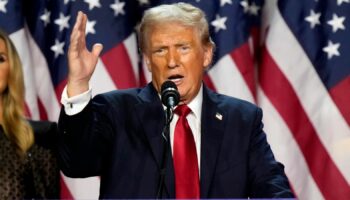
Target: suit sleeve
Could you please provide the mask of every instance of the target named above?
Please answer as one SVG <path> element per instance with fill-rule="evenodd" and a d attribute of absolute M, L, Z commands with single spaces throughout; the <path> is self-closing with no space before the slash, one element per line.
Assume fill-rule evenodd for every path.
<path fill-rule="evenodd" d="M 110 151 L 109 148 L 111 147 L 113 123 L 111 120 L 112 116 L 112 108 L 105 98 L 96 95 L 81 112 L 75 115 L 69 116 L 65 113 L 64 108 L 61 109 L 59 121 L 59 143 L 58 147 L 59 155 L 59 161 L 61 169 L 66 176 L 77 178 L 80 178 L 100 175 L 103 165 L 104 159 Z"/>
<path fill-rule="evenodd" d="M 284 171 L 284 166 L 280 163 L 276 161 L 269 145 L 266 138 L 266 135 L 263 130 L 262 116 L 262 112 L 259 107 L 256 112 L 256 116 L 254 122 L 254 129 L 251 138 L 249 148 L 250 153 L 249 162 L 249 177 L 251 185 L 251 189 L 250 193 L 252 198 L 293 198 L 294 196 L 291 191 L 289 183 Z"/>

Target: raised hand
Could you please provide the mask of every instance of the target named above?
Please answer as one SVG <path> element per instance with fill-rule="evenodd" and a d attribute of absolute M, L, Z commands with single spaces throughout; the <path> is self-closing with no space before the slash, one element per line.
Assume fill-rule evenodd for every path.
<path fill-rule="evenodd" d="M 83 12 L 79 11 L 77 18 L 70 37 L 70 45 L 68 51 L 68 62 L 69 68 L 67 88 L 68 96 L 71 97 L 82 93 L 88 90 L 89 86 L 89 81 L 95 69 L 98 59 L 99 55 L 103 48 L 102 44 L 94 44 L 91 52 L 87 49 L 86 44 L 86 38 L 85 31 L 87 20 L 87 16 Z"/>

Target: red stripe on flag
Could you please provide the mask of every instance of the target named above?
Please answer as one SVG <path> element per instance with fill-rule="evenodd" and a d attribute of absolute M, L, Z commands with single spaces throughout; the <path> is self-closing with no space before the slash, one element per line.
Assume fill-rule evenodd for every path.
<path fill-rule="evenodd" d="M 55 91 L 57 99 L 60 101 L 63 90 L 67 83 L 67 80 L 66 79 L 62 80 L 55 88 Z"/>
<path fill-rule="evenodd" d="M 62 176 L 61 175 L 60 184 L 61 189 L 60 192 L 60 199 L 74 199 L 74 198 L 71 193 L 67 186 L 66 185 L 66 184 Z"/>
<path fill-rule="evenodd" d="M 24 106 L 25 106 L 24 109 L 25 109 L 24 112 L 26 113 L 24 113 L 27 118 L 31 118 L 31 113 L 29 108 L 27 104 L 26 102 Z"/>
<path fill-rule="evenodd" d="M 139 86 L 142 87 L 146 86 L 147 82 L 144 70 L 145 69 L 141 66 L 143 65 L 139 65 L 142 67 L 139 67 Z"/>
<path fill-rule="evenodd" d="M 245 43 L 239 47 L 235 49 L 230 54 L 236 64 L 237 67 L 245 81 L 249 89 L 253 96 L 255 101 L 256 101 L 256 90 L 254 64 L 253 60 L 254 60 L 250 50 L 249 47 L 248 43 Z"/>
<path fill-rule="evenodd" d="M 330 90 L 330 95 L 331 93 L 332 98 L 342 114 L 345 119 L 350 126 L 350 123 L 350 80 L 350 76 L 349 76 L 343 80 L 335 86 Z"/>
<path fill-rule="evenodd" d="M 216 89 L 211 79 L 208 74 L 209 73 L 205 73 L 203 79 L 203 80 L 207 87 L 214 91 L 216 91 Z"/>
<path fill-rule="evenodd" d="M 107 69 L 111 77 L 116 85 L 118 89 L 122 89 L 136 87 L 137 85 L 136 79 L 133 70 L 132 65 L 127 52 L 122 42 L 115 47 L 111 49 L 103 55 L 102 56 L 101 58 Z"/>
<path fill-rule="evenodd" d="M 350 199 L 350 188 L 347 182 L 337 167 L 328 154 L 325 148 L 322 144 L 313 126 L 309 120 L 295 92 L 290 84 L 270 55 L 266 47 L 263 51 L 263 60 L 261 70 L 259 74 L 259 81 L 263 90 L 271 102 L 278 111 L 288 126 L 292 133 L 302 152 L 309 167 L 310 172 L 323 195 L 324 195 L 325 199 Z"/>
<path fill-rule="evenodd" d="M 46 111 L 43 105 L 41 100 L 40 99 L 40 98 L 37 99 L 39 112 L 40 118 L 42 120 L 48 120 L 48 116 Z"/>
<path fill-rule="evenodd" d="M 253 49 L 252 54 L 255 59 L 256 60 L 260 60 L 259 57 L 259 51 L 257 50 L 260 50 L 260 38 L 261 34 L 260 32 L 260 28 L 256 27 L 252 27 L 254 28 L 251 28 L 250 34 L 252 38 L 253 42 Z"/>

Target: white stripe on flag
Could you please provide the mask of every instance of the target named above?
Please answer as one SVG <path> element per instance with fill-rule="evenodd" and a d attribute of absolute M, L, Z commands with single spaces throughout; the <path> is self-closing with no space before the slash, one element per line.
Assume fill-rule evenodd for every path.
<path fill-rule="evenodd" d="M 31 65 L 31 69 L 34 71 L 35 79 L 36 90 L 41 101 L 47 114 L 49 120 L 53 121 L 57 121 L 60 111 L 60 104 L 57 99 L 54 87 L 51 78 L 48 65 L 46 60 L 40 49 L 32 37 L 29 31 L 26 31 L 27 38 L 29 45 L 28 53 L 31 53 L 31 58 L 33 58 Z"/>
<path fill-rule="evenodd" d="M 130 61 L 132 65 L 133 70 L 135 79 L 136 79 L 138 85 L 139 80 L 139 76 L 138 59 L 139 61 L 138 54 L 136 34 L 134 33 L 127 38 L 123 41 L 123 44 L 128 54 Z"/>
<path fill-rule="evenodd" d="M 117 88 L 114 82 L 108 72 L 105 66 L 101 60 L 102 59 L 99 59 L 96 67 L 91 79 L 90 78 L 90 83 L 89 83 L 92 88 L 92 90 L 93 96 L 106 92 L 108 92 L 117 89 Z"/>
<path fill-rule="evenodd" d="M 148 69 L 144 59 L 142 60 L 143 66 L 142 64 L 143 68 L 143 72 L 147 83 L 152 81 L 152 75 Z"/>
<path fill-rule="evenodd" d="M 324 199 L 322 195 L 312 177 L 309 170 L 306 162 L 300 149 L 288 127 L 285 123 L 283 119 L 273 106 L 264 93 L 260 87 L 259 87 L 257 91 L 257 96 L 259 104 L 264 111 L 264 115 L 263 119 L 264 123 L 264 129 L 267 135 L 268 141 L 272 149 L 277 160 L 285 165 L 285 171 L 288 177 L 295 192 L 299 199 Z"/>
<path fill-rule="evenodd" d="M 99 195 L 100 179 L 99 177 L 79 178 L 72 178 L 66 177 L 62 172 L 61 174 L 66 185 L 69 188 L 70 192 L 74 199 L 98 199 Z"/>
<path fill-rule="evenodd" d="M 331 98 L 311 63 L 300 45 L 284 21 L 278 10 L 275 10 L 276 13 L 272 19 L 266 42 L 266 46 L 271 55 L 294 89 L 307 115 L 317 132 L 320 139 L 333 160 L 345 177 L 348 183 L 350 184 L 350 172 L 349 168 L 350 160 L 350 156 L 345 159 L 337 154 L 340 150 L 340 143 L 350 139 L 350 131 L 349 127 Z M 304 80 L 307 80 L 307 84 L 305 84 Z"/>
<path fill-rule="evenodd" d="M 247 100 L 247 101 L 254 102 L 254 99 L 245 81 L 233 60 L 230 55 L 226 55 L 219 60 L 209 71 L 209 75 L 217 91 L 217 92 L 231 96 Z"/>

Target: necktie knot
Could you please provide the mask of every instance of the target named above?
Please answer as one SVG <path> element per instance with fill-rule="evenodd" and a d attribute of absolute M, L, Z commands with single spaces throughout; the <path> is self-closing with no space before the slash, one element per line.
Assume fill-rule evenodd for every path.
<path fill-rule="evenodd" d="M 183 105 L 178 105 L 174 111 L 174 112 L 180 116 L 181 117 L 186 117 L 191 111 L 191 109 L 185 104 L 181 104 Z"/>

